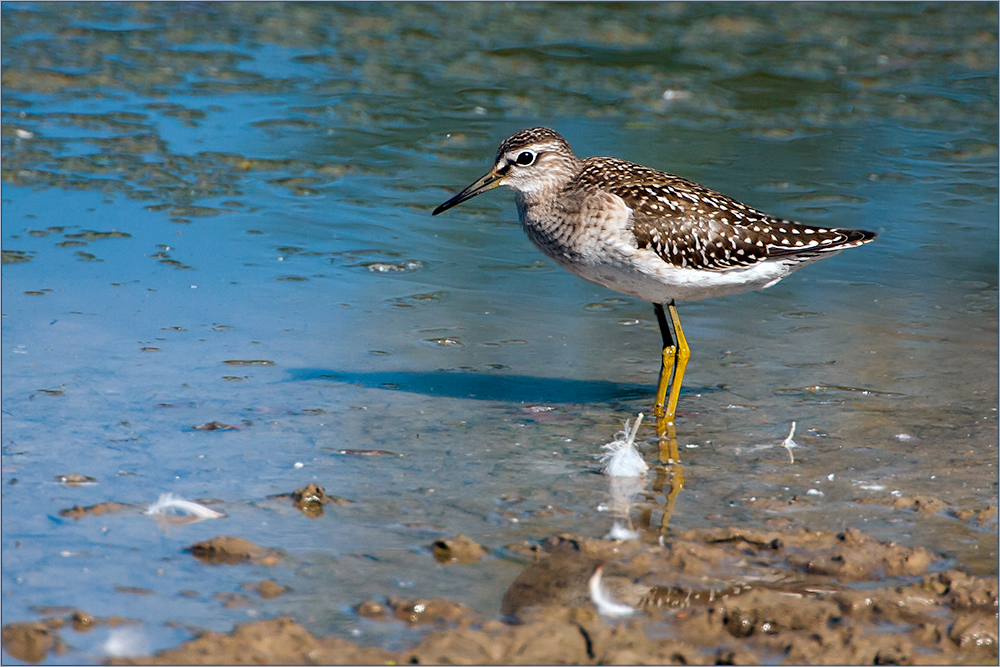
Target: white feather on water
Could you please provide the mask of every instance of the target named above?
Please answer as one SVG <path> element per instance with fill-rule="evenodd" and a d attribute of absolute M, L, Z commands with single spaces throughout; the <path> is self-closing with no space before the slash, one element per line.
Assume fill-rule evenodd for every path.
<path fill-rule="evenodd" d="M 199 520 L 222 518 L 226 515 L 213 510 L 198 503 L 175 496 L 171 493 L 165 493 L 160 495 L 159 499 L 146 510 L 145 515 L 162 515 L 177 514 L 194 517 Z"/>
<path fill-rule="evenodd" d="M 648 467 L 635 445 L 635 438 L 643 417 L 640 412 L 633 425 L 626 421 L 624 430 L 617 433 L 614 440 L 610 443 L 603 445 L 604 452 L 599 461 L 604 464 L 602 471 L 609 478 L 609 490 L 611 497 L 611 509 L 618 516 L 625 519 L 627 525 L 622 525 L 617 519 L 605 539 L 624 540 L 637 539 L 641 534 L 631 529 L 630 511 L 633 497 L 642 491 L 645 484 L 645 475 Z"/>
<path fill-rule="evenodd" d="M 647 472 L 648 466 L 635 446 L 634 441 L 644 415 L 640 412 L 631 428 L 628 420 L 625 424 L 625 430 L 617 433 L 613 442 L 603 445 L 602 449 L 607 450 L 600 458 L 600 462 L 604 464 L 603 473 L 610 477 L 641 477 Z"/>

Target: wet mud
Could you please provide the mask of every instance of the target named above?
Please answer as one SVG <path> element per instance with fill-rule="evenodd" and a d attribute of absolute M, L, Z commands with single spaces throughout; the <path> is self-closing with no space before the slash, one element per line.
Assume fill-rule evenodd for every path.
<path fill-rule="evenodd" d="M 39 663 L 48 657 L 61 655 L 67 652 L 67 645 L 59 634 L 61 630 L 84 634 L 100 627 L 114 628 L 127 625 L 133 625 L 137 622 L 119 616 L 97 617 L 83 610 L 73 610 L 67 616 L 64 612 L 70 610 L 48 610 L 43 608 L 38 610 L 46 617 L 43 621 L 31 623 L 13 623 L 4 625 L 2 631 L 2 649 L 10 656 L 27 663 Z"/>
<path fill-rule="evenodd" d="M 453 539 L 445 540 L 438 540 L 433 543 L 432 548 L 435 560 L 442 564 L 455 563 L 467 564 L 477 562 L 488 552 L 480 545 L 462 534 Z"/>
<path fill-rule="evenodd" d="M 62 516 L 72 518 L 77 520 L 89 516 L 97 516 L 122 512 L 135 509 L 133 505 L 124 504 L 111 501 L 88 506 L 75 505 L 71 508 L 63 509 L 58 513 Z"/>
<path fill-rule="evenodd" d="M 6 653 L 19 660 L 33 663 L 40 662 L 51 652 L 57 655 L 65 652 L 65 646 L 51 627 L 42 623 L 16 623 L 2 627 L 2 644 Z"/>
<path fill-rule="evenodd" d="M 240 425 L 232 425 L 226 424 L 216 421 L 212 421 L 203 424 L 191 426 L 193 430 L 210 431 L 225 431 L 238 430 L 245 427 Z"/>
<path fill-rule="evenodd" d="M 629 542 L 558 534 L 527 549 L 516 544 L 502 551 L 528 562 L 508 588 L 500 605 L 503 621 L 483 617 L 460 603 L 442 599 L 369 599 L 358 604 L 352 612 L 367 622 L 404 624 L 422 632 L 410 647 L 394 651 L 336 637 L 316 636 L 291 617 L 244 623 L 228 633 L 204 632 L 181 646 L 150 655 L 111 659 L 112 664 L 748 664 L 763 662 L 789 664 L 986 664 L 997 662 L 998 580 L 994 577 L 974 577 L 946 567 L 945 559 L 922 547 L 907 547 L 878 540 L 853 529 L 834 534 L 786 524 L 772 529 L 725 528 L 681 531 L 663 539 L 650 533 Z M 70 617 L 4 627 L 4 650 L 23 661 L 35 662 L 64 649 L 59 629 L 83 631 L 99 622 L 79 610 Z M 236 538 L 218 538 L 192 548 L 192 553 L 212 553 L 219 563 L 264 562 L 274 553 Z M 284 593 L 287 589 L 268 580 L 243 585 L 266 601 Z M 599 567 L 601 595 L 628 612 L 614 617 L 595 599 L 593 577 Z M 469 547 L 470 540 L 461 537 L 441 543 Z M 248 599 L 226 599 L 227 606 L 248 606 Z M 902 583 L 885 587 L 886 579 Z"/>
<path fill-rule="evenodd" d="M 194 556 L 205 563 L 231 565 L 244 562 L 248 562 L 272 566 L 278 564 L 284 557 L 280 550 L 260 546 L 244 538 L 229 536 L 222 536 L 193 544 L 187 550 Z"/>
<path fill-rule="evenodd" d="M 310 518 L 318 518 L 324 515 L 324 505 L 350 505 L 352 501 L 339 497 L 326 494 L 323 488 L 314 482 L 290 493 L 278 494 L 271 497 L 275 499 L 291 499 L 295 508 Z"/>
<path fill-rule="evenodd" d="M 69 486 L 78 486 L 95 484 L 99 481 L 96 478 L 78 473 L 71 473 L 63 475 L 56 475 L 55 479 L 60 482 Z M 53 395 L 61 395 L 65 392 L 54 390 L 38 390 L 42 393 Z"/>
<path fill-rule="evenodd" d="M 997 8 L 995 4 L 636 4 L 4 3 L 2 316 L 3 656 L 5 662 L 312 663 L 997 663 Z M 879 242 L 810 267 L 763 293 L 682 306 L 693 352 L 677 420 L 687 483 L 679 495 L 654 485 L 609 485 L 597 474 L 599 449 L 624 419 L 649 409 L 659 365 L 659 334 L 649 306 L 582 281 L 544 259 L 523 235 L 509 193 L 483 196 L 454 218 L 431 218 L 433 208 L 488 165 L 500 138 L 529 125 L 551 125 L 583 155 L 610 154 L 682 175 L 791 220 L 877 230 Z M 643 459 L 656 461 L 656 444 L 639 438 Z"/>
<path fill-rule="evenodd" d="M 264 580 L 255 584 L 249 583 L 244 585 L 244 589 L 255 591 L 262 599 L 274 599 L 286 593 L 289 589 L 270 580 Z"/>

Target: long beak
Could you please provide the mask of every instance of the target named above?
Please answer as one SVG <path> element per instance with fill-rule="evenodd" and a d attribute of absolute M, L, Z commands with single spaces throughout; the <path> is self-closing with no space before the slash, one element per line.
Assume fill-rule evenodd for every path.
<path fill-rule="evenodd" d="M 491 171 L 444 203 L 437 207 L 431 214 L 436 215 L 445 211 L 477 195 L 500 186 L 503 177 L 492 170 Z"/>

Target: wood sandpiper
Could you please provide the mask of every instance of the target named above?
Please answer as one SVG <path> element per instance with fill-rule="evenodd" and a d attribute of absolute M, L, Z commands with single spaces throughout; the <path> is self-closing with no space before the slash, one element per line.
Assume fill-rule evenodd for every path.
<path fill-rule="evenodd" d="M 681 384 L 690 352 L 679 321 L 675 300 L 698 300 L 768 288 L 803 265 L 876 239 L 876 234 L 868 231 L 810 226 L 772 217 L 734 199 L 680 177 L 611 157 L 577 158 L 563 137 L 549 128 L 533 128 L 517 132 L 501 143 L 491 171 L 434 210 L 433 216 L 484 192 L 503 185 L 514 190 L 521 225 L 533 243 L 561 266 L 580 277 L 653 304 L 663 342 L 662 361 L 654 407 L 661 444 L 668 429 L 672 433 Z M 667 458 L 679 459 L 674 438 Z"/>

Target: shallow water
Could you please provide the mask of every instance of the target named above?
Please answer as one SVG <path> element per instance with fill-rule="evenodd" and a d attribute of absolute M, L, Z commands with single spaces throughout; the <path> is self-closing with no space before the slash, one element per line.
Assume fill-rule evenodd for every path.
<path fill-rule="evenodd" d="M 766 292 L 679 306 L 692 354 L 679 409 L 686 486 L 677 499 L 670 529 L 760 524 L 776 514 L 754 504 L 758 498 L 803 499 L 786 517 L 820 531 L 856 527 L 877 538 L 928 547 L 967 573 L 997 574 L 997 525 L 891 509 L 895 496 L 935 496 L 957 511 L 997 504 L 997 18 L 995 5 L 585 5 L 3 4 L 3 10 L 2 579 L 4 623 L 43 618 L 56 606 L 139 620 L 133 652 L 175 646 L 195 627 L 225 630 L 250 617 L 289 614 L 315 631 L 393 647 L 408 644 L 410 631 L 361 619 L 351 609 L 365 599 L 397 596 L 450 598 L 495 618 L 503 592 L 523 566 L 502 547 L 565 532 L 600 538 L 610 527 L 607 486 L 594 459 L 627 419 L 649 410 L 658 367 L 658 334 L 651 306 L 577 279 L 546 260 L 521 233 L 509 192 L 492 193 L 432 219 L 433 208 L 486 171 L 499 141 L 516 129 L 543 124 L 562 132 L 580 155 L 611 154 L 683 175 L 785 218 L 876 230 L 878 241 L 807 267 Z M 183 548 L 216 535 L 237 535 L 288 553 L 282 565 L 210 566 L 195 560 Z M 164 492 L 210 502 L 228 518 L 166 528 L 140 511 Z M 435 564 L 428 545 L 461 532 L 494 552 L 486 561 L 461 567 Z M 354 504 L 330 506 L 314 520 L 273 496 L 313 482 Z M 48 662 L 103 661 L 108 630 L 67 636 L 71 648 Z M 293 589 L 276 599 L 228 608 L 220 597 L 267 577 Z M 136 504 L 135 511 L 71 520 L 59 510 L 109 501 Z M 95 477 L 98 483 L 73 487 L 55 479 L 71 472 Z M 795 464 L 780 446 L 795 420 Z M 214 420 L 238 428 L 205 432 L 192 428 Z M 648 427 L 642 449 L 649 463 L 657 456 Z"/>

